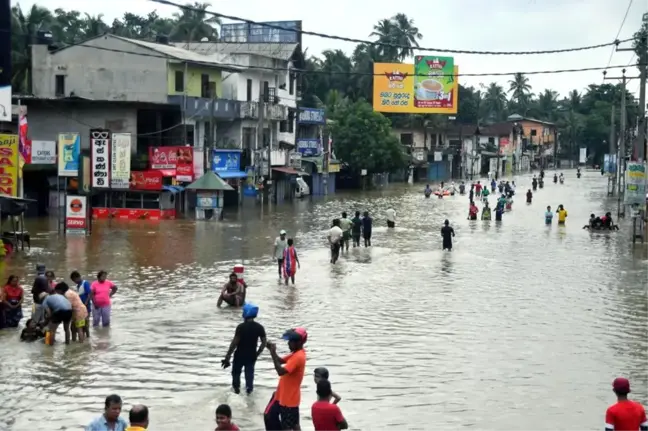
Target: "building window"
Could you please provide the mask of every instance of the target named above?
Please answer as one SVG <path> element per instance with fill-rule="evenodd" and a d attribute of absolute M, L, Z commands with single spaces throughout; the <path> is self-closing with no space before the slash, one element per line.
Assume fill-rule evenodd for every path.
<path fill-rule="evenodd" d="M 279 132 L 282 133 L 287 133 L 288 131 L 288 121 L 286 120 L 279 122 Z"/>
<path fill-rule="evenodd" d="M 175 91 L 178 92 L 184 92 L 184 72 L 182 71 L 175 71 Z"/>
<path fill-rule="evenodd" d="M 252 79 L 247 79 L 247 88 L 246 99 L 248 102 L 252 101 L 253 82 Z"/>
<path fill-rule="evenodd" d="M 213 96 L 210 94 L 209 83 L 209 75 L 207 74 L 201 74 L 201 97 L 205 98 L 209 98 Z"/>
<path fill-rule="evenodd" d="M 400 141 L 402 145 L 409 147 L 413 146 L 414 142 L 413 141 L 413 133 L 401 133 L 400 136 Z"/>
<path fill-rule="evenodd" d="M 60 97 L 64 97 L 65 95 L 65 75 L 56 75 L 55 78 L 55 96 Z"/>
<path fill-rule="evenodd" d="M 294 125 L 295 121 L 296 113 L 294 109 L 289 109 L 288 114 L 288 121 L 287 119 L 288 125 L 288 133 L 294 133 Z"/>
<path fill-rule="evenodd" d="M 290 73 L 289 76 L 289 94 L 292 95 L 294 94 L 295 86 L 295 78 L 294 74 Z"/>

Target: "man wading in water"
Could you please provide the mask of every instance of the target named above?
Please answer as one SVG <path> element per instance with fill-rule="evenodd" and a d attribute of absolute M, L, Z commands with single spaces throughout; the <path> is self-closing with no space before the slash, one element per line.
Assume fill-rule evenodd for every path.
<path fill-rule="evenodd" d="M 362 228 L 362 221 L 360 217 L 360 212 L 356 210 L 355 216 L 352 220 L 352 229 L 353 247 L 360 247 L 360 240 Z"/>
<path fill-rule="evenodd" d="M 275 239 L 273 251 L 273 257 L 277 260 L 278 266 L 278 271 L 279 279 L 281 282 L 283 275 L 283 268 L 284 250 L 288 247 L 286 235 L 288 233 L 284 230 L 280 230 L 280 236 Z"/>
<path fill-rule="evenodd" d="M 452 239 L 455 235 L 454 229 L 449 226 L 449 220 L 446 219 L 444 222 L 444 226 L 441 229 L 441 235 L 443 239 L 443 250 L 452 251 Z"/>
<path fill-rule="evenodd" d="M 270 342 L 266 343 L 272 357 L 275 369 L 280 378 L 277 389 L 266 408 L 264 417 L 266 424 L 266 429 L 273 430 L 278 429 L 271 424 L 276 424 L 278 413 L 282 429 L 300 431 L 299 414 L 299 407 L 301 399 L 301 386 L 305 372 L 306 358 L 306 353 L 303 347 L 307 340 L 308 336 L 305 328 L 296 328 L 285 332 L 282 338 L 287 341 L 291 353 L 283 358 L 278 356 L 275 343 Z"/>
<path fill-rule="evenodd" d="M 340 220 L 340 227 L 343 232 L 343 236 L 341 246 L 342 249 L 348 251 L 349 247 L 349 243 L 351 238 L 351 230 L 353 224 L 351 220 L 347 218 L 347 213 L 342 211 L 342 217 Z"/>
<path fill-rule="evenodd" d="M 340 227 L 340 219 L 334 219 L 333 224 L 327 235 L 331 251 L 331 258 L 330 263 L 335 264 L 339 257 L 343 235 L 343 231 Z"/>
<path fill-rule="evenodd" d="M 231 273 L 229 277 L 229 281 L 224 285 L 219 298 L 217 302 L 217 307 L 221 307 L 224 300 L 228 305 L 238 307 L 242 306 L 244 302 L 245 298 L 245 288 L 242 284 L 238 282 L 238 278 L 236 273 Z"/>
<path fill-rule="evenodd" d="M 266 346 L 267 342 L 265 329 L 262 325 L 254 320 L 258 316 L 259 307 L 252 304 L 248 303 L 243 306 L 242 316 L 245 321 L 238 325 L 228 351 L 225 357 L 221 362 L 223 368 L 229 367 L 232 354 L 234 352 L 234 360 L 232 366 L 232 386 L 235 393 L 240 393 L 240 376 L 243 369 L 245 369 L 245 374 L 246 390 L 247 394 L 251 394 L 253 390 L 253 386 L 256 361 Z"/>

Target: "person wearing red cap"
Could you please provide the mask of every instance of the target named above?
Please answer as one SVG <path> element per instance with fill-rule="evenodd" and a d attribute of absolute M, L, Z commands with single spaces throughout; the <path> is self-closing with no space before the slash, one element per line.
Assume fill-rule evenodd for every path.
<path fill-rule="evenodd" d="M 648 431 L 648 422 L 644 408 L 640 403 L 627 399 L 630 392 L 630 383 L 628 379 L 620 377 L 614 380 L 613 385 L 613 391 L 617 397 L 617 403 L 609 407 L 606 412 L 605 431 Z"/>
<path fill-rule="evenodd" d="M 301 386 L 305 372 L 306 358 L 306 353 L 303 347 L 307 340 L 308 336 L 307 331 L 303 328 L 295 328 L 285 332 L 282 338 L 288 341 L 288 345 L 291 352 L 290 354 L 282 358 L 276 353 L 276 344 L 268 342 L 267 347 L 272 357 L 275 369 L 280 378 L 277 389 L 266 411 L 267 412 L 274 410 L 279 412 L 281 427 L 284 430 L 290 430 L 301 431 L 300 422 L 299 407 L 301 400 Z M 278 405 L 278 409 L 272 407 Z"/>

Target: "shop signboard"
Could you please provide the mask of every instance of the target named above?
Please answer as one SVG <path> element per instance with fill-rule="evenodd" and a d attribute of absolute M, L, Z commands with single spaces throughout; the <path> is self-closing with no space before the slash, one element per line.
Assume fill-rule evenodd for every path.
<path fill-rule="evenodd" d="M 112 133 L 111 150 L 110 187 L 116 189 L 128 189 L 129 187 L 131 155 L 131 133 Z"/>
<path fill-rule="evenodd" d="M 626 168 L 626 175 L 624 199 L 624 203 L 627 205 L 639 205 L 643 207 L 646 203 L 647 196 L 646 195 L 646 191 L 647 171 L 645 163 L 635 162 L 628 162 Z"/>
<path fill-rule="evenodd" d="M 297 139 L 297 149 L 303 157 L 313 157 L 319 155 L 321 146 L 320 143 L 320 139 L 316 138 L 310 139 Z"/>
<path fill-rule="evenodd" d="M 4 134 L 0 134 L 0 193 L 18 198 L 19 159 L 19 139 L 18 135 Z"/>
<path fill-rule="evenodd" d="M 92 184 L 91 185 L 92 189 L 109 188 L 111 184 L 109 180 L 110 176 L 110 139 L 111 135 L 109 130 L 101 129 L 90 129 L 90 136 L 91 158 L 91 168 L 92 172 L 91 177 Z"/>
<path fill-rule="evenodd" d="M 175 180 L 183 182 L 191 182 L 194 178 L 194 161 L 193 148 L 189 146 L 172 146 L 168 147 L 149 147 L 149 159 L 150 169 L 157 170 L 176 170 L 176 175 Z"/>
<path fill-rule="evenodd" d="M 241 150 L 213 150 L 211 167 L 213 172 L 217 173 L 222 172 L 238 172 L 242 169 L 240 168 L 241 154 Z"/>
<path fill-rule="evenodd" d="M 78 176 L 81 143 L 80 142 L 80 135 L 77 133 L 60 133 L 58 136 L 58 175 L 65 177 L 74 177 Z"/>
<path fill-rule="evenodd" d="M 129 187 L 131 190 L 150 191 L 161 191 L 163 184 L 163 173 L 159 170 L 148 170 L 146 171 L 132 171 L 130 175 L 130 182 Z"/>
<path fill-rule="evenodd" d="M 66 233 L 80 233 L 85 234 L 87 230 L 87 200 L 86 196 L 68 195 L 66 197 L 66 210 L 65 223 Z"/>
<path fill-rule="evenodd" d="M 56 141 L 32 141 L 31 146 L 30 154 L 30 164 L 56 164 Z"/>

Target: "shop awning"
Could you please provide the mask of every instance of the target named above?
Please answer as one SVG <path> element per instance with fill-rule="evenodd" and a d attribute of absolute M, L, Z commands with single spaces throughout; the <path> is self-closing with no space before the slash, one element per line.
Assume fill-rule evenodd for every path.
<path fill-rule="evenodd" d="M 272 170 L 274 171 L 281 172 L 286 174 L 295 175 L 309 175 L 306 171 L 297 170 L 291 167 L 273 167 Z"/>
<path fill-rule="evenodd" d="M 248 176 L 246 172 L 240 171 L 224 171 L 222 172 L 216 172 L 217 175 L 223 179 L 241 178 L 245 178 Z"/>
<path fill-rule="evenodd" d="M 164 184 L 163 189 L 164 191 L 168 191 L 172 193 L 173 194 L 180 193 L 184 191 L 184 187 L 181 186 L 165 185 Z"/>
<path fill-rule="evenodd" d="M 176 175 L 176 170 L 174 169 L 162 169 L 158 171 L 161 173 L 163 177 L 175 177 Z"/>

